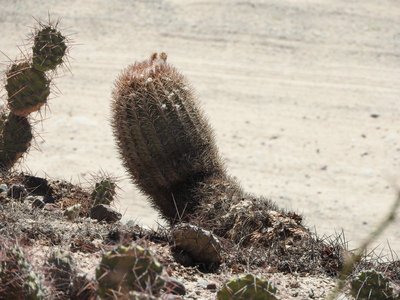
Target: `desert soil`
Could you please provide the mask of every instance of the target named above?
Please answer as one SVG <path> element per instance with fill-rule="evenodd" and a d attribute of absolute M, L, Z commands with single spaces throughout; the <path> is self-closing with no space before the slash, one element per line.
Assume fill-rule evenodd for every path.
<path fill-rule="evenodd" d="M 151 227 L 159 221 L 157 214 L 129 181 L 117 153 L 110 126 L 110 96 L 115 78 L 124 67 L 136 60 L 146 59 L 153 51 L 166 51 L 169 56 L 168 60 L 186 74 L 198 94 L 201 104 L 215 131 L 218 145 L 230 173 L 237 177 L 248 191 L 270 197 L 283 207 L 302 213 L 308 225 L 321 234 L 330 235 L 343 229 L 353 249 L 386 213 L 395 197 L 395 188 L 400 172 L 400 3 L 396 0 L 339 0 L 201 1 L 197 0 L 87 1 L 14 1 L 0 0 L 0 49 L 12 59 L 18 56 L 16 45 L 24 46 L 26 33 L 30 32 L 34 17 L 46 19 L 49 11 L 54 19 L 61 17 L 61 28 L 70 35 L 73 45 L 67 70 L 54 80 L 59 95 L 50 101 L 48 109 L 40 113 L 46 120 L 36 125 L 38 151 L 34 148 L 18 168 L 37 174 L 85 183 L 93 172 L 104 170 L 122 178 L 119 204 L 125 220 L 133 219 Z M 400 253 L 400 217 L 378 241 L 382 246 L 389 242 L 392 249 Z M 7 67 L 7 57 L 2 55 L 1 71 Z"/>

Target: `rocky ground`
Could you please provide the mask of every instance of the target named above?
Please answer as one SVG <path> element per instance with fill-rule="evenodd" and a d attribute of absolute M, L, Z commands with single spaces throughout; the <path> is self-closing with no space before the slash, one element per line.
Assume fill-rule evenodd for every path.
<path fill-rule="evenodd" d="M 252 247 L 221 247 L 222 263 L 216 268 L 207 271 L 200 265 L 185 265 L 177 258 L 173 249 L 174 241 L 168 228 L 160 228 L 155 231 L 149 231 L 131 222 L 124 224 L 112 219 L 105 223 L 106 215 L 102 216 L 103 221 L 95 220 L 90 212 L 93 205 L 93 190 L 86 190 L 64 181 L 54 181 L 23 174 L 13 174 L 2 177 L 0 188 L 0 235 L 2 242 L 0 249 L 0 257 L 2 280 L 0 286 L 0 299 L 8 299 L 11 291 L 7 289 L 15 278 L 3 275 L 9 258 L 8 250 L 17 245 L 22 249 L 26 260 L 31 267 L 31 271 L 37 274 L 47 298 L 69 299 L 95 299 L 98 286 L 95 275 L 104 254 L 122 244 L 127 245 L 134 243 L 152 251 L 164 267 L 163 276 L 173 283 L 174 288 L 166 287 L 160 296 L 166 299 L 215 299 L 217 293 L 228 280 L 250 273 L 269 281 L 277 290 L 275 295 L 277 299 L 324 299 L 334 287 L 336 280 L 334 268 L 302 271 L 297 260 L 287 260 L 287 272 L 280 272 L 275 262 L 261 259 L 268 256 L 269 249 L 262 250 Z M 386 262 L 375 254 L 370 254 L 355 269 L 352 276 L 365 269 L 375 268 L 390 279 L 390 284 L 394 291 L 400 291 L 400 265 L 398 261 Z M 59 286 L 49 266 L 51 252 L 62 250 L 72 258 L 73 270 L 70 280 L 73 286 L 68 291 Z M 338 299 L 353 299 L 348 295 L 350 286 L 347 282 L 344 292 L 340 294 Z M 338 240 L 326 244 L 345 246 L 342 241 Z M 79 203 L 81 208 L 73 214 L 69 212 Z"/>

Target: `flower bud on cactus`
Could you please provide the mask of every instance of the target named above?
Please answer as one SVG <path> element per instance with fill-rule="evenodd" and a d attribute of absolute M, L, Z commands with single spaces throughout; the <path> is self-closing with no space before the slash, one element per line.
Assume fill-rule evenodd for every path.
<path fill-rule="evenodd" d="M 351 295 L 357 299 L 363 300 L 372 299 L 385 299 L 390 300 L 399 299 L 394 296 L 393 290 L 388 279 L 383 276 L 383 274 L 378 272 L 374 270 L 367 270 L 359 273 L 351 282 Z"/>
<path fill-rule="evenodd" d="M 8 95 L 8 105 L 11 111 L 16 115 L 25 117 L 32 112 L 39 110 L 40 107 L 45 104 L 50 93 L 50 81 L 47 77 L 46 74 L 33 68 L 28 61 L 24 61 L 19 63 L 14 63 L 6 73 L 6 84 L 5 88 Z"/>
<path fill-rule="evenodd" d="M 35 33 L 34 40 L 34 44 L 32 49 L 33 53 L 33 67 L 38 70 L 43 72 L 56 69 L 55 68 L 59 65 L 63 63 L 63 59 L 66 53 L 67 47 L 66 39 L 57 28 L 57 24 L 55 25 L 51 24 L 45 24 L 39 23 L 39 29 Z"/>
<path fill-rule="evenodd" d="M 195 95 L 184 76 L 179 73 L 175 68 L 166 62 L 167 57 L 165 53 L 151 55 L 150 59 L 136 63 L 124 70 L 115 83 L 112 108 L 113 112 L 113 119 L 112 124 L 124 165 L 131 174 L 134 181 L 142 190 L 151 197 L 154 207 L 158 209 L 164 217 L 172 222 L 185 213 L 192 211 L 200 201 L 201 195 L 194 191 L 199 183 L 212 176 L 225 176 L 224 168 L 219 158 L 212 131 L 205 117 L 197 105 Z"/>
<path fill-rule="evenodd" d="M 114 250 L 103 255 L 100 265 L 96 271 L 96 278 L 98 281 L 98 295 L 103 299 L 113 299 L 122 295 L 126 295 L 131 291 L 148 291 L 156 295 L 164 285 L 164 281 L 160 277 L 163 267 L 150 251 L 136 245 L 130 246 L 120 246 Z"/>
<path fill-rule="evenodd" d="M 217 300 L 239 300 L 243 299 L 262 300 L 275 300 L 277 299 L 275 295 L 276 291 L 276 288 L 272 286 L 270 282 L 258 278 L 251 274 L 246 275 L 235 279 L 233 279 L 226 283 L 223 287 L 217 294 Z"/>

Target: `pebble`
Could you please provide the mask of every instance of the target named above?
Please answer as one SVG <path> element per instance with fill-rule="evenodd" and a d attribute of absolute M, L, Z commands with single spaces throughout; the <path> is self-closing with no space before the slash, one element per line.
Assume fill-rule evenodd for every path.
<path fill-rule="evenodd" d="M 43 202 L 43 197 L 41 196 L 35 196 L 37 197 L 32 197 L 34 198 L 32 202 L 32 207 L 35 208 L 40 208 L 40 209 L 44 208 L 45 204 L 44 200 Z M 30 197 L 26 197 L 29 198 L 33 196 L 28 196 Z"/>
<path fill-rule="evenodd" d="M 8 186 L 5 184 L 0 184 L 0 193 L 4 192 L 7 193 L 8 191 Z"/>

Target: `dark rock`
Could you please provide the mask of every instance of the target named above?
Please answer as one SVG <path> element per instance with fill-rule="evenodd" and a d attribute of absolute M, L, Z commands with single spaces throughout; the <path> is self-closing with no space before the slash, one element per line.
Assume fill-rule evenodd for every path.
<path fill-rule="evenodd" d="M 219 265 L 222 259 L 221 252 L 222 248 L 218 239 L 210 232 L 199 227 L 189 224 L 185 223 L 181 223 L 174 227 L 171 231 L 172 236 L 174 244 L 175 251 L 180 249 L 188 253 L 196 264 L 215 265 Z"/>
<path fill-rule="evenodd" d="M 55 203 L 55 198 L 51 195 L 45 195 L 43 201 L 46 203 Z"/>
<path fill-rule="evenodd" d="M 24 185 L 20 184 L 12 184 L 10 188 L 7 193 L 7 196 L 13 198 L 13 199 L 17 199 L 22 201 L 27 195 L 28 193 Z"/>
<path fill-rule="evenodd" d="M 107 205 L 101 204 L 95 206 L 91 208 L 90 213 L 90 217 L 99 221 L 105 221 L 109 223 L 112 223 L 120 220 L 122 216 L 121 213 L 117 212 L 116 210 L 109 206 Z"/>
<path fill-rule="evenodd" d="M 216 283 L 213 282 L 209 282 L 206 287 L 208 289 L 212 290 L 216 290 L 217 288 L 217 287 Z"/>
<path fill-rule="evenodd" d="M 32 207 L 34 208 L 37 207 L 35 208 L 40 208 L 40 209 L 44 208 L 45 204 L 42 199 L 44 198 L 40 196 L 36 196 L 32 203 Z"/>
<path fill-rule="evenodd" d="M 165 279 L 165 289 L 167 293 L 177 295 L 185 295 L 186 293 L 186 289 L 184 285 L 179 281 L 175 278 L 171 277 L 169 277 Z"/>
<path fill-rule="evenodd" d="M 43 178 L 29 175 L 24 175 L 23 183 L 30 194 L 41 196 L 51 195 L 53 191 L 49 184 L 47 180 Z"/>

